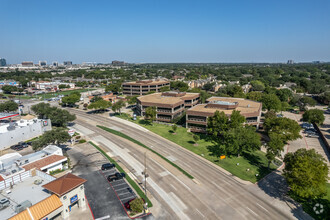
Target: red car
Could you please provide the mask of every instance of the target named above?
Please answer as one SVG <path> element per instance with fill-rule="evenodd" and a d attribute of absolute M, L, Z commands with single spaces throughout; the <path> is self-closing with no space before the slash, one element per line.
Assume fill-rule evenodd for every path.
<path fill-rule="evenodd" d="M 135 197 L 134 199 L 132 199 L 125 203 L 124 205 L 126 209 L 130 209 L 130 204 L 128 204 L 132 201 L 136 199 Z M 145 201 L 142 197 L 143 203 L 145 203 Z"/>

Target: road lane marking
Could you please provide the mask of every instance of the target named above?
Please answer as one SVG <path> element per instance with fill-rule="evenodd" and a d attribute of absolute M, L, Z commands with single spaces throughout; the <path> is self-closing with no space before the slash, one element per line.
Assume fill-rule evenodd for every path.
<path fill-rule="evenodd" d="M 171 183 L 170 186 L 176 190 L 177 190 Z"/>
<path fill-rule="evenodd" d="M 96 219 L 94 220 L 101 220 L 110 219 L 110 215 L 106 215 L 108 216 L 104 216 Z"/>
<path fill-rule="evenodd" d="M 258 214 L 257 214 L 252 210 L 248 207 L 245 208 L 248 210 L 256 216 L 258 216 Z"/>
<path fill-rule="evenodd" d="M 267 212 L 269 213 L 269 211 L 265 208 L 259 204 L 257 202 L 256 204 Z"/>
<path fill-rule="evenodd" d="M 198 213 L 203 217 L 201 218 L 205 218 L 205 217 L 197 208 L 195 209 L 197 212 Z"/>

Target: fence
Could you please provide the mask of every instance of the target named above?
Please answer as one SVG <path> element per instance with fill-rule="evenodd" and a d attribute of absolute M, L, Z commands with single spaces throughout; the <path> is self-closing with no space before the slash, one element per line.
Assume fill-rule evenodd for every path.
<path fill-rule="evenodd" d="M 19 173 L 8 178 L 7 178 L 0 182 L 0 190 L 2 190 L 8 188 L 16 183 L 20 182 L 27 178 L 31 176 L 30 171 L 25 171 L 20 173 Z"/>
<path fill-rule="evenodd" d="M 39 170 L 36 170 L 36 175 L 40 177 L 49 181 L 52 181 L 56 179 L 56 178 L 46 173 Z"/>
<path fill-rule="evenodd" d="M 329 153 L 330 153 L 330 146 L 328 141 L 324 135 L 319 128 L 317 124 L 313 123 L 315 124 L 313 124 L 316 129 L 320 135 L 321 138 Z"/>

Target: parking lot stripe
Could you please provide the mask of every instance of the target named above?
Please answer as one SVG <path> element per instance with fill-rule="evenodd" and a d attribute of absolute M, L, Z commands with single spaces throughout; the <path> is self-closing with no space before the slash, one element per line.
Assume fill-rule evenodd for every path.
<path fill-rule="evenodd" d="M 108 216 L 104 216 L 96 219 L 94 220 L 101 220 L 110 219 L 110 215 L 106 215 Z"/>
<path fill-rule="evenodd" d="M 115 187 L 126 184 L 126 182 L 123 182 L 123 183 L 115 185 L 112 186 Z"/>
<path fill-rule="evenodd" d="M 120 196 L 130 193 L 131 192 L 126 192 L 118 194 Z"/>

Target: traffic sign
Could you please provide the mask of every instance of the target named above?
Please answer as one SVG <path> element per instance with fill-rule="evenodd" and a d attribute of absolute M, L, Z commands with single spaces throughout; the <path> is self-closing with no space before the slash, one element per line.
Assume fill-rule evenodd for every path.
<path fill-rule="evenodd" d="M 68 132 L 69 135 L 72 136 L 75 134 L 75 130 L 74 129 L 70 129 Z"/>

